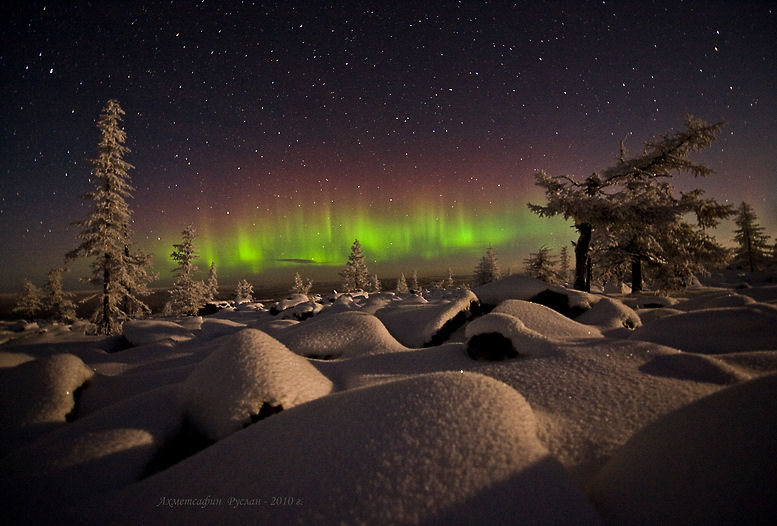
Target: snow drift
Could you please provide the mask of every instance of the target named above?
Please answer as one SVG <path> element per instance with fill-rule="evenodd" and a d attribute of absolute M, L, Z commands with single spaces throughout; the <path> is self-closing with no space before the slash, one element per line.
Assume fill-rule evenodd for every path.
<path fill-rule="evenodd" d="M 690 524 L 771 524 L 777 516 L 777 461 L 774 454 L 777 441 L 777 375 L 771 375 L 734 386 L 699 400 L 665 416 L 636 433 L 611 459 L 591 484 L 589 494 L 608 523 L 685 525 Z"/>
<path fill-rule="evenodd" d="M 198 428 L 212 439 L 220 439 L 252 422 L 266 404 L 271 408 L 287 409 L 325 395 L 332 391 L 332 383 L 317 371 L 308 361 L 287 349 L 284 345 L 268 335 L 255 329 L 245 329 L 221 340 L 219 348 L 199 363 L 184 383 L 184 395 L 187 401 L 187 415 Z"/>
<path fill-rule="evenodd" d="M 577 524 L 597 524 L 598 518 L 588 502 L 538 440 L 532 410 L 521 395 L 502 383 L 480 375 L 456 372 L 432 374 L 334 394 L 291 409 L 235 434 L 157 476 L 125 489 L 99 508 L 98 520 L 105 524 L 159 522 L 241 524 L 248 520 L 265 524 L 408 524 L 429 523 L 462 524 L 536 524 L 563 523 L 573 517 Z M 221 505 L 201 506 L 158 506 L 161 496 L 181 495 L 222 496 Z M 273 496 L 282 496 L 285 506 L 273 506 Z M 348 415 L 348 427 L 332 425 Z M 124 510 L 121 514 L 110 513 L 120 507 Z"/>

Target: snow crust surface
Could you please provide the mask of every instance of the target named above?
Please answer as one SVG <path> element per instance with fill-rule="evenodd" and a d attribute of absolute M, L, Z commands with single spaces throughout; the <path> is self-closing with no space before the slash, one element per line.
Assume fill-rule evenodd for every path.
<path fill-rule="evenodd" d="M 37 321 L 34 328 L 17 332 L 0 347 L 0 473 L 8 523 L 57 524 L 311 524 L 423 524 L 712 523 L 764 523 L 774 516 L 774 457 L 777 287 L 690 289 L 675 299 L 645 294 L 582 294 L 516 275 L 475 290 L 479 300 L 497 307 L 485 316 L 469 310 L 473 296 L 459 291 L 428 291 L 418 295 L 338 294 L 315 299 L 310 320 L 292 315 L 301 302 L 274 315 L 261 304 L 247 304 L 202 317 L 145 320 L 128 325 L 135 345 L 127 349 L 124 339 L 84 335 L 84 323 L 68 326 Z M 505 335 L 524 356 L 497 362 L 471 360 L 465 340 L 488 331 Z M 557 292 L 588 311 L 573 321 L 546 307 L 524 301 L 545 290 Z M 419 349 L 453 318 L 465 324 L 444 344 Z"/>

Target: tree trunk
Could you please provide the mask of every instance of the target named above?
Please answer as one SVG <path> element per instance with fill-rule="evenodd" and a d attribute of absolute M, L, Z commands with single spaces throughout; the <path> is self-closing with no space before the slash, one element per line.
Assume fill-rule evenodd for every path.
<path fill-rule="evenodd" d="M 579 233 L 579 237 L 575 246 L 575 274 L 574 289 L 586 292 L 590 292 L 590 288 L 592 265 L 590 255 L 590 247 L 592 236 L 592 225 L 589 223 L 582 223 L 575 226 Z"/>
<path fill-rule="evenodd" d="M 642 275 L 642 261 L 638 255 L 634 255 L 632 261 L 631 267 L 632 275 L 632 293 L 638 293 L 642 291 L 643 282 Z"/>
<path fill-rule="evenodd" d="M 106 253 L 104 258 L 105 262 L 103 280 L 103 306 L 102 319 L 100 322 L 101 327 L 104 334 L 108 334 L 110 330 L 110 309 L 109 294 L 110 272 L 110 254 Z"/>

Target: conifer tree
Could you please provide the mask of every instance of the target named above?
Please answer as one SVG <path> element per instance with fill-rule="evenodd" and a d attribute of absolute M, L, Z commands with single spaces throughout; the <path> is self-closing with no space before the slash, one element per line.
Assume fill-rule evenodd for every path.
<path fill-rule="evenodd" d="M 366 290 L 370 282 L 370 276 L 359 241 L 356 239 L 353 244 L 345 268 L 340 274 L 343 279 L 343 287 L 346 292 L 350 292 L 358 290 Z"/>
<path fill-rule="evenodd" d="M 370 292 L 372 292 L 377 293 L 381 291 L 381 283 L 379 279 L 377 274 L 373 274 L 373 275 L 370 282 Z"/>
<path fill-rule="evenodd" d="M 294 277 L 294 281 L 292 289 L 292 293 L 299 294 L 307 295 L 309 294 L 313 284 L 312 280 L 308 279 L 304 281 L 301 275 L 297 272 Z"/>
<path fill-rule="evenodd" d="M 768 236 L 763 233 L 765 229 L 759 225 L 757 216 L 753 208 L 743 201 L 736 211 L 735 223 L 738 228 L 734 232 L 734 239 L 738 246 L 734 256 L 734 263 L 742 266 L 750 272 L 754 272 L 763 268 L 768 260 Z"/>
<path fill-rule="evenodd" d="M 528 276 L 553 284 L 561 282 L 561 277 L 555 269 L 556 261 L 548 247 L 543 246 L 535 253 L 531 253 L 524 261 L 526 269 L 525 271 Z"/>
<path fill-rule="evenodd" d="M 199 257 L 194 246 L 194 240 L 197 234 L 194 226 L 190 224 L 182 232 L 182 243 L 172 245 L 174 250 L 169 257 L 178 263 L 178 267 L 174 270 L 176 277 L 173 283 L 173 288 L 169 290 L 170 298 L 164 309 L 165 314 L 170 315 L 187 316 L 196 315 L 199 310 L 207 302 L 207 286 L 201 281 L 195 281 L 192 276 L 198 269 L 194 261 Z"/>
<path fill-rule="evenodd" d="M 13 310 L 15 312 L 20 313 L 28 318 L 32 318 L 42 310 L 43 305 L 42 301 L 43 295 L 42 291 L 29 280 L 25 278 L 22 290 L 17 296 L 17 303 Z"/>
<path fill-rule="evenodd" d="M 500 273 L 496 256 L 493 247 L 488 247 L 485 254 L 481 259 L 474 271 L 474 285 L 478 286 L 498 280 L 500 277 Z"/>
<path fill-rule="evenodd" d="M 445 279 L 444 284 L 444 288 L 453 288 L 454 284 L 455 284 L 454 277 L 450 268 L 448 268 L 446 281 Z"/>
<path fill-rule="evenodd" d="M 76 318 L 76 311 L 74 302 L 72 301 L 73 293 L 65 292 L 62 283 L 63 268 L 54 268 L 48 272 L 48 280 L 45 287 L 47 294 L 48 308 L 51 312 L 52 316 L 55 320 L 66 322 L 73 322 Z"/>
<path fill-rule="evenodd" d="M 205 283 L 206 287 L 206 301 L 213 301 L 217 298 L 218 292 L 218 277 L 215 262 L 211 262 L 209 273 L 207 279 Z"/>
<path fill-rule="evenodd" d="M 567 246 L 563 246 L 560 251 L 560 268 L 559 273 L 562 280 L 562 284 L 566 285 L 569 281 L 570 273 L 570 262 L 568 250 Z"/>
<path fill-rule="evenodd" d="M 411 275 L 410 283 L 409 285 L 410 291 L 414 292 L 418 292 L 421 290 L 419 284 L 418 280 L 417 271 L 414 269 Z"/>
<path fill-rule="evenodd" d="M 707 166 L 688 160 L 688 155 L 708 147 L 716 138 L 724 123 L 709 124 L 689 116 L 685 123 L 685 130 L 646 143 L 643 153 L 630 159 L 626 159 L 625 140 L 621 142 L 619 162 L 600 174 L 594 173 L 581 181 L 569 176 L 552 177 L 541 171 L 535 174 L 536 184 L 545 190 L 547 204 L 542 206 L 529 204 L 529 208 L 542 217 L 560 215 L 567 219 L 572 219 L 579 236 L 575 246 L 575 275 L 574 288 L 590 292 L 592 269 L 591 253 L 594 230 L 608 226 L 619 225 L 630 227 L 629 233 L 635 234 L 625 243 L 631 243 L 631 247 L 619 246 L 623 250 L 632 252 L 633 272 L 641 280 L 641 262 L 650 257 L 642 252 L 652 241 L 646 240 L 642 234 L 650 234 L 628 221 L 645 221 L 645 215 L 640 213 L 639 205 L 659 219 L 661 210 L 671 209 L 671 200 L 655 203 L 644 198 L 659 196 L 664 198 L 668 188 L 671 195 L 671 186 L 664 182 L 676 172 L 684 172 L 696 176 L 707 176 L 711 171 Z M 619 237 L 622 244 L 628 236 L 625 228 Z M 626 205 L 623 200 L 626 192 L 633 191 Z M 672 213 L 671 217 L 674 224 L 681 215 Z M 717 208 L 719 212 L 726 213 L 725 208 Z M 674 202 L 679 208 L 680 199 Z"/>
<path fill-rule="evenodd" d="M 253 286 L 247 280 L 243 279 L 238 282 L 236 287 L 234 295 L 236 304 L 245 303 L 250 303 L 254 301 L 253 295 L 254 293 Z"/>
<path fill-rule="evenodd" d="M 133 189 L 130 183 L 129 170 L 134 167 L 123 159 L 129 150 L 124 144 L 127 136 L 121 126 L 123 111 L 116 100 L 109 100 L 100 115 L 97 126 L 101 134 L 97 157 L 91 160 L 94 190 L 85 194 L 83 198 L 91 203 L 92 208 L 87 218 L 73 224 L 82 228 L 77 237 L 82 243 L 67 255 L 67 259 L 82 257 L 93 258 L 91 276 L 87 281 L 101 288 L 99 306 L 93 318 L 99 332 L 105 334 L 118 333 L 125 319 L 151 311 L 139 298 L 148 293 L 148 283 L 156 277 L 150 270 L 150 256 L 132 250 L 131 211 L 127 203 Z"/>
<path fill-rule="evenodd" d="M 398 293 L 407 293 L 410 291 L 409 290 L 404 273 L 401 273 L 399 278 L 398 278 L 395 292 Z"/>

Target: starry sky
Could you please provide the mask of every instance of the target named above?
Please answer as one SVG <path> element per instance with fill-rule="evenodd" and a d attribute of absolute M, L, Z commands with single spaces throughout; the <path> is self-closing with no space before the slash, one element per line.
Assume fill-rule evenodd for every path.
<path fill-rule="evenodd" d="M 644 140 L 682 127 L 685 114 L 728 123 L 716 144 L 696 157 L 717 172 L 703 180 L 676 179 L 677 189 L 702 188 L 723 202 L 752 204 L 768 234 L 777 234 L 777 2 L 731 1 L 323 2 L 224 2 L 205 0 L 186 2 L 24 2 L 2 8 L 0 66 L 0 244 L 3 254 L 0 290 L 18 290 L 24 276 L 40 284 L 76 243 L 74 222 L 85 217 L 89 208 L 79 197 L 90 188 L 90 164 L 99 136 L 95 123 L 104 102 L 115 97 L 124 109 L 134 192 L 134 229 L 137 246 L 152 254 L 163 285 L 171 280 L 169 254 L 187 223 L 198 227 L 201 271 L 214 260 L 223 280 L 288 281 L 297 270 L 318 280 L 335 280 L 354 238 L 361 240 L 371 268 L 386 279 L 418 269 L 419 274 L 470 273 L 487 246 L 494 245 L 502 267 L 519 268 L 526 254 L 544 245 L 557 249 L 574 239 L 574 231 L 564 221 L 534 218 L 525 203 L 544 201 L 531 176 L 535 170 L 584 176 L 613 164 L 621 137 L 631 132 L 627 144 L 636 154 Z M 715 232 L 720 241 L 730 242 L 732 226 L 729 221 Z M 74 282 L 85 270 L 77 264 L 67 278 Z"/>

